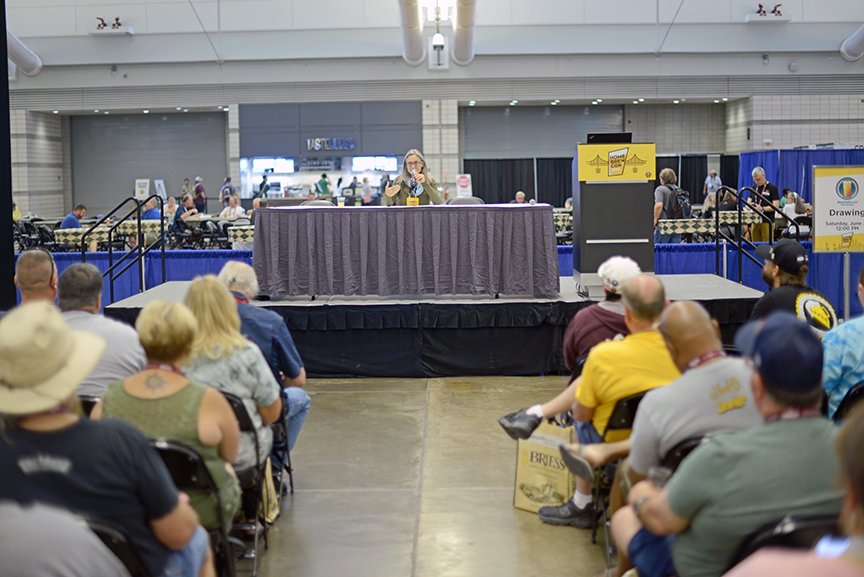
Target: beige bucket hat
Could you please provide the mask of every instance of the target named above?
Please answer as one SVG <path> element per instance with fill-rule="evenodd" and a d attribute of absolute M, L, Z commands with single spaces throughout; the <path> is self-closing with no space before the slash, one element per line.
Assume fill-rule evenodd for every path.
<path fill-rule="evenodd" d="M 71 330 L 64 321 L 58 309 L 45 300 L 24 305 L 9 312 L 0 322 L 0 413 L 11 415 L 27 415 L 55 408 L 72 394 L 94 367 L 105 347 L 104 339 L 90 333 Z"/>

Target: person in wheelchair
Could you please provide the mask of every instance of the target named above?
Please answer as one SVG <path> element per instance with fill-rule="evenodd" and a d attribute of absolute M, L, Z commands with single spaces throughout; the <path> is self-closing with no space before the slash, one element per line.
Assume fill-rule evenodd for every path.
<path fill-rule="evenodd" d="M 612 518 L 612 531 L 621 558 L 630 560 L 641 577 L 713 577 L 722 575 L 743 540 L 759 527 L 788 515 L 838 515 L 844 495 L 836 483 L 838 460 L 832 449 L 835 427 L 820 414 L 823 352 L 818 338 L 807 325 L 788 312 L 778 312 L 744 326 L 735 337 L 735 345 L 754 367 L 751 384 L 754 401 L 766 424 L 739 432 L 715 436 L 692 452 L 663 489 L 646 480 L 634 485 L 627 496 L 630 506 L 622 508 Z"/>

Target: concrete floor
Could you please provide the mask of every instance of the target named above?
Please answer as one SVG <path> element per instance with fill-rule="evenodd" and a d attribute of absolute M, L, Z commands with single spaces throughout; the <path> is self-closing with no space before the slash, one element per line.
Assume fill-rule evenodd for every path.
<path fill-rule="evenodd" d="M 270 548 L 262 555 L 260 573 L 263 577 L 517 577 L 560 575 L 587 577 L 598 573 L 603 565 L 601 545 L 590 545 L 590 531 L 543 525 L 535 515 L 512 508 L 515 445 L 496 423 L 497 416 L 557 394 L 566 383 L 566 377 L 480 377 L 436 379 L 315 379 L 307 386 L 314 403 L 294 454 L 296 493 L 284 500 L 283 513 L 271 531 Z M 246 563 L 238 573 L 248 574 Z"/>

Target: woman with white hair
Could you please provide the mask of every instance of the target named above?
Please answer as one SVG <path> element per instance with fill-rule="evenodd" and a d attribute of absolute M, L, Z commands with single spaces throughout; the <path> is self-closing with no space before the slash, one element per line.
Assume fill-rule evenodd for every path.
<path fill-rule="evenodd" d="M 387 206 L 398 205 L 415 205 L 442 204 L 443 201 L 434 180 L 428 172 L 425 159 L 419 150 L 411 149 L 406 154 L 403 160 L 403 169 L 392 185 L 385 188 L 385 201 Z"/>

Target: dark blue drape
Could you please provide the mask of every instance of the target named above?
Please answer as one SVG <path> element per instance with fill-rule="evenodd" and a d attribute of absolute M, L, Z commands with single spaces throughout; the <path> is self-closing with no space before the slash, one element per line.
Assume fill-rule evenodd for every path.
<path fill-rule="evenodd" d="M 864 149 L 821 149 L 809 150 L 777 150 L 749 152 L 740 154 L 739 187 L 752 185 L 751 171 L 757 166 L 761 166 L 765 169 L 768 180 L 776 184 L 781 192 L 786 187 L 799 193 L 807 203 L 812 200 L 812 166 L 839 166 L 864 164 Z"/>

